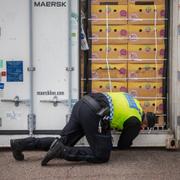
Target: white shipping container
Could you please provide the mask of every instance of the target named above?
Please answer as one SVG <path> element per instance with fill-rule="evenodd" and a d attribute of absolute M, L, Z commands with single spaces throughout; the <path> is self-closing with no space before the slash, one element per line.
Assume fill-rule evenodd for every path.
<path fill-rule="evenodd" d="M 9 146 L 9 139 L 23 137 L 30 135 L 43 136 L 57 135 L 67 122 L 74 103 L 79 99 L 80 89 L 79 49 L 80 45 L 79 36 L 80 32 L 79 7 L 79 0 L 65 0 L 61 1 L 51 0 L 0 0 L 0 101 L 0 146 Z M 169 62 L 169 72 L 168 113 L 169 111 L 168 119 L 169 125 L 167 130 L 145 130 L 134 140 L 134 146 L 152 146 L 172 148 L 176 148 L 179 146 L 180 134 L 180 65 L 179 61 L 180 55 L 179 48 L 180 44 L 180 0 L 170 1 L 170 15 Z M 117 132 L 113 132 L 114 143 L 117 143 Z M 86 144 L 85 139 L 80 143 Z"/>

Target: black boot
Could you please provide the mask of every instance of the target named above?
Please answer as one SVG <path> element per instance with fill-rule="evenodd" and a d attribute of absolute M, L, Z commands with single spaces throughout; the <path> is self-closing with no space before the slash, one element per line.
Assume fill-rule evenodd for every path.
<path fill-rule="evenodd" d="M 19 139 L 16 140 L 12 139 L 10 141 L 11 148 L 13 155 L 13 156 L 16 160 L 20 161 L 24 160 L 24 154 L 22 152 L 22 148 L 20 144 L 21 144 L 21 140 Z"/>
<path fill-rule="evenodd" d="M 50 146 L 54 140 L 55 138 L 48 137 L 46 138 L 41 138 L 27 137 L 29 138 L 19 139 L 14 139 L 10 140 L 11 149 L 13 154 L 13 156 L 16 160 L 20 161 L 24 160 L 24 156 L 22 152 L 25 150 L 45 150 L 45 151 L 49 150 Z"/>
<path fill-rule="evenodd" d="M 53 142 L 49 150 L 46 155 L 43 159 L 41 163 L 42 166 L 46 166 L 49 161 L 55 158 L 62 158 L 63 156 L 63 152 L 65 148 L 64 144 L 63 144 L 59 138 L 56 138 Z"/>

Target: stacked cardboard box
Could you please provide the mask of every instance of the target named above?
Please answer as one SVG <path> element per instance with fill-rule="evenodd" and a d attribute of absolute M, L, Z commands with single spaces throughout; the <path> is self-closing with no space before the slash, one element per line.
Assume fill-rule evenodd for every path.
<path fill-rule="evenodd" d="M 164 103 L 164 92 L 163 81 L 165 74 L 164 68 L 165 56 L 165 0 L 118 0 L 114 1 L 108 0 L 91 0 L 91 17 L 89 18 L 91 26 L 91 35 L 89 39 L 91 43 L 91 72 L 92 92 L 105 92 L 111 90 L 115 92 L 121 91 L 124 92 L 128 92 L 140 100 L 142 107 L 145 112 L 149 111 L 154 112 L 161 117 L 159 121 L 159 125 L 163 125 Z"/>

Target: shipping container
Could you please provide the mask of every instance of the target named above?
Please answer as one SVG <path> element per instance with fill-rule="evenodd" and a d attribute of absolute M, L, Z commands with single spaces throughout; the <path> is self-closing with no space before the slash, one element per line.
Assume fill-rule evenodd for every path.
<path fill-rule="evenodd" d="M 73 105 L 85 94 L 93 92 L 104 92 L 108 91 L 117 92 L 127 92 L 136 97 L 140 102 L 145 112 L 150 111 L 154 112 L 158 116 L 158 120 L 153 128 L 150 129 L 146 128 L 142 129 L 140 134 L 134 141 L 133 146 L 144 147 L 164 147 L 172 149 L 179 148 L 180 136 L 180 65 L 179 61 L 180 55 L 179 49 L 180 37 L 180 0 L 143 0 L 118 0 L 114 1 L 110 0 L 66 0 L 60 1 L 36 0 L 0 0 L 0 122 L 0 147 L 7 147 L 11 138 L 20 138 L 29 136 L 57 136 L 69 119 Z M 116 144 L 120 132 L 113 131 L 114 144 Z M 78 144 L 87 145 L 86 139 L 82 139 Z"/>

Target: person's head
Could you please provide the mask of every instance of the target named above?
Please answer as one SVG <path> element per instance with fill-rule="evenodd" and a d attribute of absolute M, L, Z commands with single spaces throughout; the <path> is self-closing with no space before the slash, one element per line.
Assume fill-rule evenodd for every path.
<path fill-rule="evenodd" d="M 157 116 L 152 112 L 145 112 L 147 113 L 143 113 L 142 120 L 142 125 L 145 127 L 149 127 L 150 128 L 154 127 L 155 124 L 157 120 Z"/>

